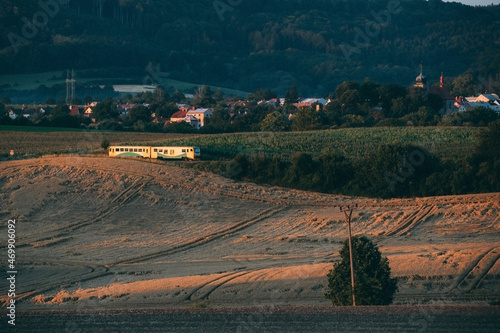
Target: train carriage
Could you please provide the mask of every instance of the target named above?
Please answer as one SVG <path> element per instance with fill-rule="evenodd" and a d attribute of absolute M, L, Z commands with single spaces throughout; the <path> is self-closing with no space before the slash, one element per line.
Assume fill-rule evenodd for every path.
<path fill-rule="evenodd" d="M 137 157 L 150 158 L 151 156 L 151 147 L 143 146 L 110 146 L 109 149 L 109 156 L 112 157 Z"/>
<path fill-rule="evenodd" d="M 166 159 L 189 160 L 195 160 L 200 158 L 200 149 L 197 147 L 151 147 L 151 158 Z"/>
<path fill-rule="evenodd" d="M 138 157 L 160 159 L 189 160 L 196 160 L 200 159 L 200 151 L 199 147 L 167 147 L 165 146 L 161 147 L 139 146 L 110 146 L 108 150 L 110 157 Z"/>

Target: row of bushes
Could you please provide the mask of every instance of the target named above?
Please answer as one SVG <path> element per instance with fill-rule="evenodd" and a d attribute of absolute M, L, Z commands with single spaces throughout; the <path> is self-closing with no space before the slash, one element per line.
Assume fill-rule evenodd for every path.
<path fill-rule="evenodd" d="M 272 185 L 329 193 L 386 198 L 393 197 L 413 197 L 488 192 L 500 191 L 500 121 L 496 121 L 481 133 L 479 143 L 471 157 L 455 160 L 449 160 L 437 157 L 424 148 L 415 145 L 383 144 L 360 160 L 350 160 L 339 153 L 324 153 L 318 156 L 302 152 L 295 153 L 289 159 L 277 154 L 258 153 L 254 154 L 239 154 L 229 164 L 226 171 L 229 176 L 236 179 L 244 179 Z"/>

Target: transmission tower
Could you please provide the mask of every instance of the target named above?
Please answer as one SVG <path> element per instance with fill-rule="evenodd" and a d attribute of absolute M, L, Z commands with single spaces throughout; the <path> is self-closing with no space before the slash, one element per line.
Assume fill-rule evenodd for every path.
<path fill-rule="evenodd" d="M 70 77 L 70 72 L 68 68 L 67 72 L 66 87 L 66 104 L 70 105 L 75 98 L 75 84 L 76 80 L 74 78 L 74 70 L 71 71 L 71 80 Z"/>

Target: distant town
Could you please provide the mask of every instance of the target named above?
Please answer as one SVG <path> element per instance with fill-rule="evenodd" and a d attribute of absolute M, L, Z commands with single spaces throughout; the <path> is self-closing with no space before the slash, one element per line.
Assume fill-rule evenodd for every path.
<path fill-rule="evenodd" d="M 409 87 L 393 85 L 381 85 L 366 79 L 362 84 L 347 81 L 338 86 L 334 93 L 326 98 L 309 97 L 303 99 L 294 83 L 284 98 L 269 90 L 257 90 L 245 97 L 238 96 L 226 97 L 219 88 L 215 92 L 208 86 L 200 86 L 193 95 L 186 95 L 176 90 L 171 96 L 168 89 L 160 86 L 150 86 L 134 94 L 126 93 L 119 98 L 107 98 L 99 102 L 87 96 L 81 101 L 75 97 L 74 80 L 68 78 L 66 100 L 57 103 L 49 99 L 45 105 L 12 105 L 8 97 L 4 97 L 0 110 L 4 109 L 0 122 L 5 125 L 18 125 L 45 126 L 166 132 L 204 131 L 208 132 L 308 130 L 345 127 L 390 126 L 462 126 L 484 126 L 500 117 L 500 97 L 493 92 L 464 96 L 452 95 L 443 75 L 431 86 L 421 67 L 420 73 Z M 464 92 L 470 89 L 471 77 L 464 76 L 454 80 L 454 90 L 459 92 L 457 80 L 469 81 L 469 87 L 463 87 Z"/>

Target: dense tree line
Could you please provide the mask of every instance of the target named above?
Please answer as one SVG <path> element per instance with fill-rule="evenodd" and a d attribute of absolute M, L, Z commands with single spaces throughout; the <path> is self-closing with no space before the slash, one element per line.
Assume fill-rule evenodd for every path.
<path fill-rule="evenodd" d="M 78 69 L 111 68 L 126 70 L 129 74 L 121 73 L 119 77 L 133 77 L 151 61 L 158 63 L 176 79 L 191 82 L 198 82 L 250 91 L 266 86 L 282 94 L 295 82 L 304 95 L 323 95 L 348 78 L 359 81 L 368 76 L 379 82 L 408 85 L 418 72 L 418 63 L 424 62 L 429 77 L 438 78 L 441 70 L 451 77 L 466 72 L 488 79 L 491 73 L 495 77 L 500 71 L 500 46 L 491 39 L 500 34 L 500 26 L 496 23 L 500 14 L 500 6 L 472 7 L 439 1 L 409 0 L 352 0 L 278 1 L 272 0 L 244 1 L 236 5 L 228 5 L 223 13 L 214 8 L 214 1 L 106 0 L 75 0 L 47 9 L 38 2 L 5 0 L 0 5 L 0 73 L 25 73 L 72 68 Z M 40 3 L 59 3 L 47 0 Z"/>
<path fill-rule="evenodd" d="M 297 152 L 288 159 L 281 155 L 271 155 L 263 153 L 237 155 L 227 167 L 227 174 L 236 179 L 247 179 L 255 182 L 328 193 L 387 198 L 392 197 L 415 197 L 456 194 L 494 192 L 500 191 L 500 120 L 496 120 L 480 133 L 479 143 L 471 157 L 460 160 L 440 159 L 421 147 L 409 145 L 391 144 L 379 146 L 378 150 L 370 152 L 362 159 L 355 161 L 348 160 L 342 154 L 335 152 L 324 152 L 318 156 L 303 152 Z"/>

